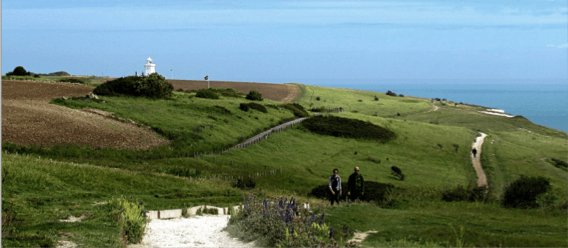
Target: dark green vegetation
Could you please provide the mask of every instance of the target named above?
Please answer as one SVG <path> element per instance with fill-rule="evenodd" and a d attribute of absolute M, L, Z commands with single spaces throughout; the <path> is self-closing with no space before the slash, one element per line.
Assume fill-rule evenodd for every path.
<path fill-rule="evenodd" d="M 66 100 L 53 103 L 72 108 L 97 108 L 149 127 L 170 140 L 170 144 L 147 151 L 98 149 L 62 144 L 51 147 L 25 147 L 4 143 L 3 150 L 26 155 L 3 155 L 2 163 L 9 173 L 3 185 L 3 207 L 14 201 L 13 210 L 3 209 L 3 214 L 18 213 L 11 225 L 18 230 L 7 234 L 8 246 L 46 246 L 61 238 L 62 233 L 72 233 L 74 237 L 66 238 L 84 246 L 122 246 L 121 229 L 107 209 L 93 203 L 125 196 L 133 201 L 143 201 L 145 209 L 172 209 L 194 204 L 225 206 L 241 203 L 240 195 L 251 190 L 265 197 L 298 196 L 298 202 L 310 201 L 318 214 L 326 213 L 325 224 L 337 230 L 344 226 L 361 231 L 377 230 L 362 245 L 367 246 L 566 246 L 566 227 L 567 171 L 561 165 L 566 154 L 568 137 L 565 133 L 536 125 L 522 117 L 506 118 L 479 113 L 481 107 L 409 97 L 380 95 L 380 101 L 375 101 L 376 92 L 370 92 L 301 86 L 302 96 L 295 100 L 296 104 L 283 104 L 265 99 L 262 105 L 267 111 L 242 111 L 239 105 L 251 103 L 241 95 L 226 96 L 218 91 L 219 99 L 196 98 L 194 93 L 176 92 L 164 99 L 123 96 L 118 97 L 102 96 L 104 103 L 90 100 Z M 194 153 L 224 149 L 278 124 L 285 119 L 309 115 L 304 108 L 334 109 L 342 106 L 346 111 L 336 114 L 344 122 L 365 123 L 388 130 L 396 136 L 387 141 L 321 135 L 308 130 L 309 123 L 275 134 L 258 144 L 216 156 L 207 155 L 193 158 Z M 308 195 L 316 188 L 323 189 L 319 194 L 323 195 L 332 169 L 337 167 L 345 183 L 354 166 L 359 166 L 367 182 L 366 192 L 378 192 L 373 201 L 338 207 L 326 207 L 323 200 Z M 545 193 L 538 194 L 530 208 L 504 208 L 501 204 L 508 189 L 523 189 L 509 186 L 521 175 L 531 178 L 545 177 L 550 184 Z M 470 158 L 470 147 L 479 131 L 487 133 L 480 160 L 488 177 L 489 189 L 480 191 L 474 186 L 477 180 Z M 88 213 L 94 216 L 77 223 L 62 223 L 57 220 Z M 393 174 L 393 166 L 404 172 L 404 180 Z M 373 183 L 385 186 L 374 191 L 369 188 Z M 247 226 L 264 225 L 253 218 Z M 339 235 L 345 240 L 353 235 L 346 231 L 347 236 Z M 322 120 L 334 117 L 313 117 Z M 265 172 L 279 170 L 275 175 Z M 432 105 L 440 108 L 435 112 Z"/>
<path fill-rule="evenodd" d="M 24 67 L 22 66 L 18 66 L 11 72 L 6 73 L 6 76 L 30 76 L 33 74 L 30 72 L 26 71 Z"/>
<path fill-rule="evenodd" d="M 197 91 L 195 96 L 200 98 L 213 99 L 219 99 L 219 94 L 216 93 L 216 92 L 209 89 L 202 89 Z"/>
<path fill-rule="evenodd" d="M 246 96 L 247 101 L 248 100 L 259 101 L 263 101 L 262 94 L 255 90 L 251 90 Z"/>
<path fill-rule="evenodd" d="M 248 109 L 253 109 L 259 111 L 263 113 L 267 113 L 268 111 L 265 106 L 262 105 L 257 103 L 252 102 L 250 103 L 241 103 L 239 107 L 242 110 L 246 112 L 250 110 Z"/>
<path fill-rule="evenodd" d="M 534 208 L 540 206 L 537 202 L 537 197 L 545 193 L 551 189 L 550 180 L 546 178 L 542 177 L 527 177 L 522 174 L 519 178 L 508 185 L 504 189 L 503 198 L 501 203 L 503 207 L 510 208 Z"/>
<path fill-rule="evenodd" d="M 385 128 L 375 125 L 370 122 L 365 122 L 360 120 L 331 116 L 316 116 L 303 122 L 303 126 L 307 128 L 310 131 L 322 135 L 328 135 L 338 137 L 361 139 L 376 140 L 384 142 L 395 138 L 396 137 L 395 133 Z"/>
<path fill-rule="evenodd" d="M 93 91 L 94 94 L 105 96 L 133 96 L 137 97 L 139 96 L 158 99 L 168 97 L 172 94 L 173 86 L 166 81 L 164 77 L 156 73 L 154 73 L 147 76 L 130 76 L 121 78 L 106 82 L 96 87 Z"/>

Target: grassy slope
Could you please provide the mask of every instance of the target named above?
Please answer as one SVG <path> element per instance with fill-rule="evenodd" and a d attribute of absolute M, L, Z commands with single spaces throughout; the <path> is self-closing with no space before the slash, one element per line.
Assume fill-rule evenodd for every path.
<path fill-rule="evenodd" d="M 93 203 L 108 200 L 112 197 L 129 196 L 144 202 L 146 209 L 168 209 L 183 206 L 183 204 L 213 204 L 219 206 L 228 205 L 240 199 L 240 193 L 224 182 L 206 180 L 197 182 L 171 176 L 146 173 L 137 173 L 126 170 L 112 169 L 82 164 L 73 164 L 42 159 L 37 157 L 2 153 L 2 167 L 9 173 L 3 177 L 2 198 L 4 209 L 13 201 L 17 217 L 15 224 L 17 234 L 3 238 L 3 245 L 8 247 L 21 246 L 54 246 L 53 240 L 59 240 L 61 233 L 71 233 L 75 235 L 69 239 L 83 246 L 100 247 L 121 246 L 119 232 L 115 224 L 107 217 L 102 208 Z M 58 222 L 59 219 L 66 219 L 71 215 L 78 217 L 88 212 L 95 216 L 81 222 L 71 223 Z"/>
<path fill-rule="evenodd" d="M 269 195 L 299 195 L 304 197 L 313 187 L 326 183 L 332 169 L 338 167 L 345 181 L 355 165 L 360 166 L 367 180 L 392 183 L 400 187 L 421 188 L 427 191 L 461 184 L 466 185 L 476 179 L 469 158 L 469 148 L 479 130 L 489 134 L 482 158 L 491 183 L 498 195 L 500 188 L 521 173 L 551 177 L 555 188 L 562 196 L 566 195 L 566 171 L 553 167 L 543 159 L 552 157 L 564 159 L 566 148 L 566 134 L 533 124 L 522 118 L 505 118 L 476 113 L 479 107 L 463 105 L 453 106 L 440 106 L 440 111 L 425 113 L 432 108 L 429 100 L 409 97 L 391 97 L 380 93 L 302 86 L 302 97 L 295 100 L 305 106 L 334 108 L 343 107 L 347 111 L 338 115 L 369 121 L 395 131 L 399 138 L 383 144 L 370 141 L 354 140 L 315 135 L 299 128 L 274 135 L 261 143 L 217 157 L 185 158 L 140 159 L 135 156 L 138 152 L 101 151 L 106 156 L 71 156 L 67 158 L 47 152 L 47 156 L 70 161 L 90 161 L 94 164 L 140 172 L 145 175 L 152 172 L 177 173 L 185 171 L 192 176 L 215 175 L 242 176 L 275 168 L 283 168 L 283 173 L 259 178 L 257 186 Z M 382 228 L 396 230 L 402 235 L 391 235 L 399 245 L 408 246 L 403 239 L 420 237 L 425 240 L 439 243 L 455 241 L 455 237 L 448 236 L 447 224 L 463 225 L 473 235 L 467 243 L 477 244 L 475 238 L 493 240 L 485 245 L 500 244 L 512 245 L 521 242 L 530 246 L 549 245 L 553 243 L 540 243 L 543 236 L 530 234 L 539 231 L 558 241 L 559 226 L 565 226 L 566 216 L 555 213 L 544 213 L 540 216 L 528 210 L 503 210 L 496 205 L 410 201 L 410 207 L 396 210 L 387 210 L 367 205 L 356 208 L 333 208 L 329 219 L 331 223 L 346 222 L 352 227 L 363 231 Z M 249 137 L 258 129 L 263 129 L 276 124 L 280 119 L 291 117 L 291 111 L 268 108 L 268 115 L 257 112 L 247 113 L 238 110 L 238 104 L 247 100 L 231 98 L 216 100 L 191 98 L 185 93 L 176 93 L 174 101 L 125 98 L 103 98 L 108 102 L 104 105 L 88 101 L 66 101 L 67 107 L 94 107 L 113 112 L 118 116 L 131 119 L 158 128 L 163 132 L 203 138 L 180 142 L 180 149 L 199 150 L 236 143 L 239 136 Z M 149 208 L 178 207 L 187 201 L 214 204 L 238 203 L 236 198 L 221 200 L 228 190 L 227 182 L 212 182 L 210 197 L 185 196 L 175 188 L 166 188 L 164 195 L 173 192 L 169 197 L 174 199 L 152 198 L 154 191 L 137 193 L 124 189 L 115 191 L 147 199 Z M 399 166 L 408 178 L 400 182 L 390 175 L 391 165 Z M 373 246 L 386 245 L 379 234 L 366 244 Z M 225 115 L 212 109 L 216 105 L 227 107 L 234 115 Z M 199 133 L 192 131 L 200 124 L 213 124 L 215 128 L 205 128 Z M 428 220 L 418 223 L 408 223 L 407 216 Z M 493 228 L 503 215 L 508 220 L 497 229 Z M 523 215 L 529 216 L 526 223 L 535 227 L 525 228 Z M 380 164 L 367 161 L 368 157 L 381 160 Z M 552 222 L 551 225 L 539 223 L 538 218 Z M 88 149 L 74 151 L 78 154 L 85 154 Z M 94 192 L 107 192 L 102 189 L 95 188 Z M 460 145 L 457 153 L 452 144 Z M 379 96 L 379 102 L 373 101 L 375 95 Z M 81 185 L 71 185 L 81 191 Z M 469 219 L 463 219 L 465 210 Z M 531 129 L 531 133 L 518 128 Z M 315 96 L 320 96 L 322 100 L 316 101 Z M 166 182 L 156 182 L 155 187 Z"/>
<path fill-rule="evenodd" d="M 339 89 L 299 85 L 302 93 L 302 97 L 293 100 L 309 109 L 322 107 L 329 108 L 333 108 L 342 107 L 347 112 L 357 111 L 359 113 L 367 115 L 373 115 L 385 117 L 396 116 L 398 113 L 402 115 L 430 110 L 430 106 L 425 99 L 406 96 L 404 97 L 396 97 L 376 92 L 345 89 Z M 374 101 L 376 95 L 380 101 Z M 315 99 L 320 96 L 320 101 Z"/>

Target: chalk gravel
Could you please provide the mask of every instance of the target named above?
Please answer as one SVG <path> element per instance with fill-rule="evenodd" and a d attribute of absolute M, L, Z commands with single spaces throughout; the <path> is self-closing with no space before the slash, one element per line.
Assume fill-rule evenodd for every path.
<path fill-rule="evenodd" d="M 130 248 L 155 247 L 254 247 L 254 242 L 248 243 L 242 242 L 235 238 L 231 238 L 228 233 L 222 230 L 228 225 L 229 216 L 198 216 L 190 218 L 183 218 L 164 220 L 166 219 L 155 219 L 150 221 L 146 229 L 145 236 L 140 244 L 132 245 L 127 246 Z"/>

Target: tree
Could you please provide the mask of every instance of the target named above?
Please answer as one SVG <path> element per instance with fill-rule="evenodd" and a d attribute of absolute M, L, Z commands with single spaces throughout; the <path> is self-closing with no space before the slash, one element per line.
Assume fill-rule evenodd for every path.
<path fill-rule="evenodd" d="M 28 72 L 21 66 L 17 66 L 13 71 L 6 74 L 8 76 L 12 76 L 10 75 L 17 76 L 23 76 L 30 75 L 30 72 Z"/>

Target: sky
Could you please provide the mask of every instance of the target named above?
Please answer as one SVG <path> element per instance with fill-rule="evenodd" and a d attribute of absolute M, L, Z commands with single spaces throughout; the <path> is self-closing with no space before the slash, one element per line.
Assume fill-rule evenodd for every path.
<path fill-rule="evenodd" d="M 156 71 L 167 78 L 186 79 L 201 79 L 209 73 L 211 80 L 221 80 L 281 83 L 315 79 L 515 79 L 568 78 L 568 2 L 557 0 L 483 0 L 473 1 L 455 0 L 329 1 L 205 1 L 91 0 L 77 1 L 3 0 L 2 5 L 2 75 L 22 65 L 29 71 L 40 73 L 66 71 L 72 74 L 120 77 L 142 72 L 149 55 L 156 65 Z"/>

